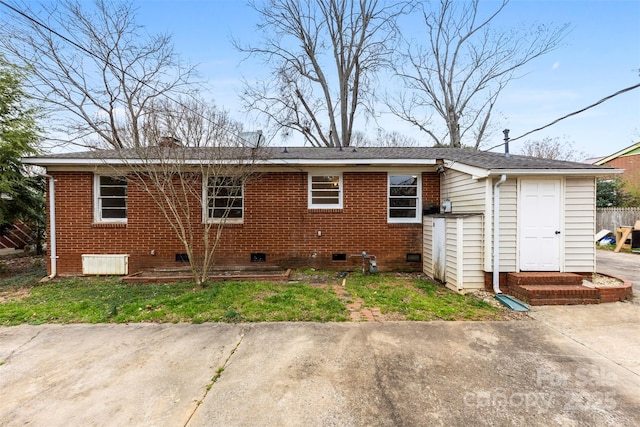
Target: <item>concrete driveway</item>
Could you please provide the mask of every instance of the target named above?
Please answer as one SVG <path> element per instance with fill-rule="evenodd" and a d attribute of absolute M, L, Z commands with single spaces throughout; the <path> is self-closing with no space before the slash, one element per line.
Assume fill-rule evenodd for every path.
<path fill-rule="evenodd" d="M 640 351 L 636 337 L 630 347 L 619 346 L 612 355 L 590 347 L 561 331 L 549 316 L 539 320 L 492 322 L 408 322 L 327 324 L 303 323 L 172 325 L 165 324 L 34 326 L 0 328 L 0 425 L 66 426 L 71 425 L 124 426 L 290 426 L 509 425 L 590 425 L 633 426 L 640 420 L 640 379 L 637 368 Z M 614 307 L 639 307 L 620 303 Z"/>
<path fill-rule="evenodd" d="M 596 268 L 597 272 L 612 276 L 626 279 L 632 281 L 634 297 L 634 302 L 640 303 L 640 254 L 636 253 L 616 253 L 612 251 L 602 250 L 596 250 Z"/>
<path fill-rule="evenodd" d="M 640 282 L 635 266 L 640 255 L 598 252 L 598 272 L 634 280 L 635 302 L 582 306 L 534 307 L 528 320 L 497 322 L 406 322 L 322 324 L 313 323 L 217 324 L 46 325 L 0 328 L 0 426 L 64 426 L 73 425 L 118 426 L 295 426 L 506 425 L 537 426 L 560 425 L 637 426 L 640 419 L 640 312 L 637 287 Z"/>

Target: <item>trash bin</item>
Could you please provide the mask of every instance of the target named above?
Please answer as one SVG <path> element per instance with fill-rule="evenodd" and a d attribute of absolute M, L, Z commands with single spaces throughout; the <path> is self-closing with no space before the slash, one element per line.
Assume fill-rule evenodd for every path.
<path fill-rule="evenodd" d="M 632 252 L 640 252 L 640 229 L 635 229 L 632 231 L 631 238 L 631 248 Z"/>

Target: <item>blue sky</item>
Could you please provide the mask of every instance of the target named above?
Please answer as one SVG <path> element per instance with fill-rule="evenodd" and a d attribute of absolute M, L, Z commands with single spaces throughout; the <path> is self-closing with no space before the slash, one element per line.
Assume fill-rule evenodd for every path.
<path fill-rule="evenodd" d="M 561 47 L 529 64 L 523 77 L 513 81 L 503 94 L 495 109 L 500 128 L 492 136 L 490 142 L 500 143 L 503 137 L 501 129 L 510 128 L 512 137 L 518 136 L 595 102 L 619 90 L 639 83 L 640 76 L 640 0 L 512 0 L 495 23 L 503 27 L 529 26 L 533 24 L 571 24 L 571 30 Z M 231 36 L 244 41 L 254 41 L 256 15 L 244 0 L 138 0 L 138 21 L 152 32 L 167 32 L 172 35 L 176 49 L 186 59 L 199 65 L 201 76 L 208 81 L 206 86 L 217 103 L 250 128 L 257 125 L 242 113 L 237 94 L 241 87 L 241 75 L 250 78 L 260 75 L 264 67 L 252 61 L 241 62 L 243 56 L 231 47 Z M 640 88 L 621 95 L 594 108 L 525 138 L 538 140 L 547 137 L 558 137 L 574 142 L 574 148 L 590 156 L 608 155 L 640 140 Z M 425 141 L 421 134 L 389 114 L 381 114 L 380 123 L 389 130 L 397 130 Z M 517 151 L 522 141 L 512 143 L 512 151 Z M 482 0 L 485 6 L 497 5 L 492 1 Z"/>

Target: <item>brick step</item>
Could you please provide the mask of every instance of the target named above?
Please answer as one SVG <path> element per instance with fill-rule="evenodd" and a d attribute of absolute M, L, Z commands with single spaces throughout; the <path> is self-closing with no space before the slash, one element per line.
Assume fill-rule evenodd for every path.
<path fill-rule="evenodd" d="M 599 304 L 601 300 L 592 298 L 547 298 L 543 299 L 535 299 L 527 303 L 532 306 L 553 305 L 574 305 L 595 304 Z"/>
<path fill-rule="evenodd" d="M 596 304 L 600 302 L 600 293 L 598 289 L 586 287 L 581 285 L 519 285 L 510 289 L 510 293 L 515 297 L 524 301 L 531 305 L 548 305 L 581 304 Z"/>
<path fill-rule="evenodd" d="M 578 294 L 591 295 L 599 295 L 598 289 L 579 285 L 526 285 L 520 285 L 513 288 L 515 290 L 520 289 L 529 293 L 538 294 L 545 294 L 550 293 L 572 295 Z"/>
<path fill-rule="evenodd" d="M 542 285 L 565 286 L 582 286 L 583 278 L 581 275 L 573 273 L 545 272 L 523 272 L 519 273 L 507 273 L 507 284 L 509 288 L 525 285 Z"/>

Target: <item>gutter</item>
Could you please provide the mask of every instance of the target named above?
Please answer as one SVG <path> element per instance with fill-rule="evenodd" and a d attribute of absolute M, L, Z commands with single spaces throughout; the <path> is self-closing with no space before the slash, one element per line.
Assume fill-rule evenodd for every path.
<path fill-rule="evenodd" d="M 499 207 L 500 197 L 500 192 L 499 188 L 506 180 L 507 176 L 506 174 L 502 174 L 499 180 L 494 184 L 493 201 L 494 206 L 493 225 L 493 290 L 495 294 L 500 294 L 502 293 L 499 287 L 499 237 L 500 211 Z"/>

